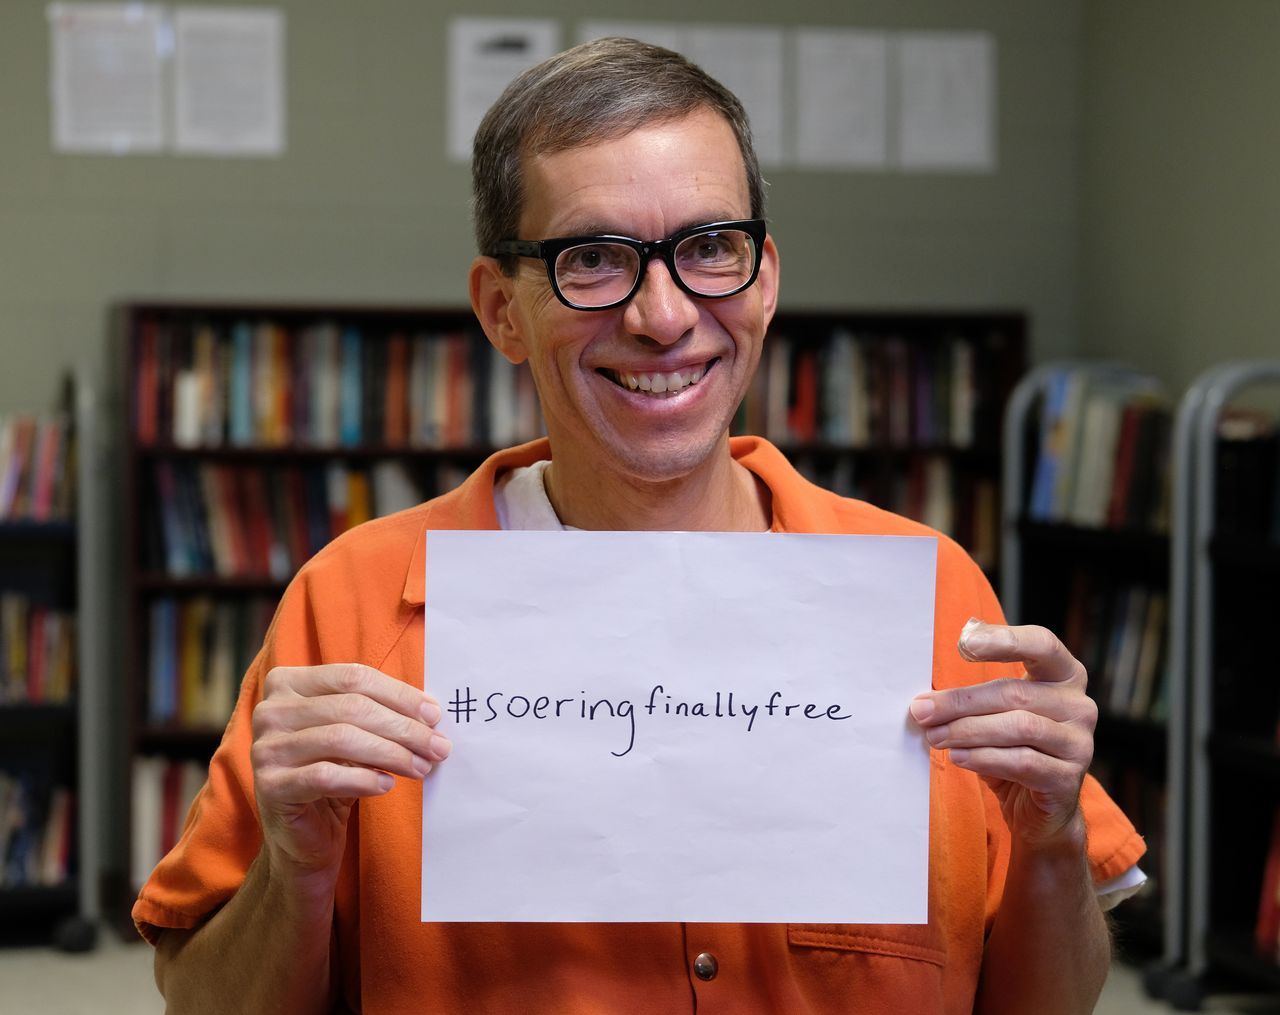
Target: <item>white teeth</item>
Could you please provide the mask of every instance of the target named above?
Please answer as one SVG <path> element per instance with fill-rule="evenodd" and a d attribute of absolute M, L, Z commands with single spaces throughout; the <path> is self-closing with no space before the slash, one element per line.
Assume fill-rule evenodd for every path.
<path fill-rule="evenodd" d="M 706 371 L 706 366 L 702 365 L 687 371 L 674 371 L 669 373 L 635 374 L 617 372 L 615 375 L 620 385 L 634 391 L 638 390 L 658 395 L 673 395 L 701 380 Z"/>

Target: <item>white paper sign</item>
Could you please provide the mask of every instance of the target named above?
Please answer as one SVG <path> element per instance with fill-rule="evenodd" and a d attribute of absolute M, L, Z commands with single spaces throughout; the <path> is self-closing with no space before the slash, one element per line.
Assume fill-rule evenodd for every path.
<path fill-rule="evenodd" d="M 884 169 L 888 161 L 888 33 L 828 28 L 798 28 L 795 33 L 796 115 L 796 161 L 805 168 L 843 168 Z"/>
<path fill-rule="evenodd" d="M 284 150 L 284 18 L 280 11 L 271 9 L 178 7 L 174 15 L 175 46 L 175 149 L 182 154 L 279 156 Z"/>
<path fill-rule="evenodd" d="M 631 921 L 919 923 L 927 921 L 929 760 L 925 741 L 906 713 L 910 698 L 931 685 L 936 540 L 929 538 L 723 533 L 430 532 L 427 541 L 425 685 L 441 702 L 454 751 L 424 782 L 422 918 L 427 921 Z"/>
<path fill-rule="evenodd" d="M 470 161 L 474 135 L 484 115 L 511 81 L 524 71 L 555 54 L 559 50 L 560 32 L 558 24 L 550 19 L 456 18 L 450 23 L 448 65 L 449 69 L 448 154 L 453 160 Z"/>
<path fill-rule="evenodd" d="M 989 171 L 995 168 L 995 45 L 991 34 L 980 32 L 939 32 L 931 33 L 902 33 L 899 42 L 899 88 L 900 92 L 899 163 L 903 168 Z"/>
<path fill-rule="evenodd" d="M 163 7 L 145 4 L 55 3 L 47 8 L 51 35 L 50 87 L 53 113 L 53 142 L 55 151 L 120 154 L 161 151 L 165 145 L 164 62 L 168 40 Z"/>

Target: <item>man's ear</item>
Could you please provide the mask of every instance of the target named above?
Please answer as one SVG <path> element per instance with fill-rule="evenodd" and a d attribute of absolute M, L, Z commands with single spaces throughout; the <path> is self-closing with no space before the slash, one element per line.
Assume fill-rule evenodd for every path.
<path fill-rule="evenodd" d="M 771 235 L 767 235 L 761 251 L 761 261 L 757 283 L 760 289 L 766 328 L 771 321 L 776 309 L 779 289 L 780 262 L 777 248 Z"/>
<path fill-rule="evenodd" d="M 528 359 L 528 353 L 513 315 L 513 280 L 503 272 L 497 259 L 481 255 L 473 261 L 469 275 L 469 290 L 473 310 L 491 344 L 513 363 L 518 364 Z"/>

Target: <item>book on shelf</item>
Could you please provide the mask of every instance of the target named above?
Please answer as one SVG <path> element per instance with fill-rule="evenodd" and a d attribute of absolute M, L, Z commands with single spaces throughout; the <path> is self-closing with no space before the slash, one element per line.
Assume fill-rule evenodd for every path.
<path fill-rule="evenodd" d="M 1254 929 L 1254 949 L 1258 957 L 1273 963 L 1280 963 L 1280 808 L 1275 808 L 1264 864 L 1262 880 Z"/>
<path fill-rule="evenodd" d="M 821 341 L 804 341 L 784 333 L 769 334 L 757 382 L 751 386 L 735 420 L 735 432 L 756 433 L 782 445 L 819 443 L 856 448 L 884 447 L 971 448 L 982 438 L 993 438 L 976 375 L 985 354 L 976 340 L 958 335 L 910 343 L 900 335 L 859 335 L 839 327 Z"/>
<path fill-rule="evenodd" d="M 73 430 L 68 419 L 59 413 L 45 416 L 16 415 L 0 420 L 0 521 L 26 521 L 45 522 L 69 520 L 74 511 L 75 477 L 75 446 Z"/>
<path fill-rule="evenodd" d="M 1160 591 L 1152 591 L 1148 600 L 1145 615 L 1142 621 L 1143 627 L 1136 660 L 1133 687 L 1128 710 L 1133 719 L 1149 719 L 1163 721 L 1155 712 L 1158 692 L 1162 684 L 1161 675 L 1164 662 L 1165 642 L 1168 608 L 1168 595 Z"/>
<path fill-rule="evenodd" d="M 12 770 L 0 770 L 0 889 L 37 886 L 46 887 L 59 885 L 67 881 L 73 861 L 74 804 L 72 790 L 53 780 L 37 766 Z"/>
<path fill-rule="evenodd" d="M 1064 644 L 1081 662 L 1089 675 L 1091 692 L 1104 712 L 1140 721 L 1159 721 L 1158 706 L 1163 684 L 1165 636 L 1168 605 L 1167 592 L 1140 584 L 1119 584 L 1096 576 L 1085 568 L 1076 568 L 1071 577 L 1062 634 Z"/>
<path fill-rule="evenodd" d="M 1103 683 L 1107 693 L 1106 708 L 1114 715 L 1127 715 L 1133 694 L 1137 667 L 1137 658 L 1145 625 L 1145 617 L 1150 594 L 1147 589 L 1138 584 L 1122 588 L 1118 595 L 1111 642 L 1105 662 Z"/>
<path fill-rule="evenodd" d="M 135 345 L 133 431 L 141 446 L 212 447 L 356 447 L 371 446 L 441 448 L 516 444 L 543 433 L 532 375 L 468 333 L 375 335 L 355 326 L 323 322 L 294 329 L 268 319 L 238 321 L 229 327 L 200 322 L 184 327 L 149 317 L 141 323 Z"/>
<path fill-rule="evenodd" d="M 1170 436 L 1170 407 L 1153 379 L 1097 373 L 1086 368 L 1063 368 L 1047 378 L 1040 409 L 1040 430 L 1026 511 L 1031 520 L 1089 527 L 1164 529 L 1167 525 L 1168 451 Z"/>
<path fill-rule="evenodd" d="M 999 493 L 995 479 L 985 476 L 975 476 L 959 469 L 943 454 L 914 455 L 895 466 L 887 485 L 883 475 L 872 469 L 862 471 L 857 462 L 847 456 L 815 457 L 802 452 L 792 456 L 795 466 L 806 478 L 841 495 L 871 501 L 891 511 L 919 521 L 950 536 L 965 547 L 978 565 L 988 570 L 995 566 L 999 539 Z"/>
<path fill-rule="evenodd" d="M 133 758 L 132 775 L 130 877 L 135 890 L 141 887 L 162 857 L 176 845 L 180 838 L 193 804 L 205 782 L 208 766 L 192 761 L 179 761 L 157 756 L 142 756 Z"/>
<path fill-rule="evenodd" d="M 426 498 L 430 484 L 416 479 L 403 459 L 382 459 L 368 466 L 351 466 L 342 461 L 273 467 L 163 458 L 150 464 L 155 496 L 148 502 L 159 516 L 158 524 L 148 527 L 150 540 L 144 554 L 148 567 L 176 578 L 202 576 L 271 578 L 282 583 L 335 536 L 364 521 L 411 507 Z M 453 471 L 436 477 L 437 484 L 455 478 Z"/>
<path fill-rule="evenodd" d="M 74 692 L 76 659 L 75 648 L 76 619 L 74 613 L 49 607 L 18 592 L 0 592 L 0 706 L 23 704 L 64 704 L 70 701 Z"/>
<path fill-rule="evenodd" d="M 150 603 L 146 645 L 147 699 L 147 720 L 155 725 L 175 725 L 196 729 L 221 730 L 229 719 L 241 678 L 264 638 L 276 605 L 272 597 L 229 598 L 156 596 Z"/>

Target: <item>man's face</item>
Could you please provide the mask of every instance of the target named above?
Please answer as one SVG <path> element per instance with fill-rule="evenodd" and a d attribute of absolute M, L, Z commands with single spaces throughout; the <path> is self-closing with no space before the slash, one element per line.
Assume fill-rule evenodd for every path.
<path fill-rule="evenodd" d="M 652 483 L 690 474 L 716 450 L 757 367 L 764 333 L 775 307 L 778 255 L 770 238 L 764 245 L 758 282 L 738 295 L 722 299 L 697 299 L 680 290 L 659 258 L 649 261 L 639 290 L 628 304 L 608 311 L 584 312 L 565 307 L 553 293 L 542 262 L 522 258 L 509 290 L 508 319 L 512 340 L 503 346 L 510 357 L 529 359 L 556 456 L 574 456 L 594 467 Z M 751 210 L 742 158 L 730 125 L 717 113 L 702 110 L 681 119 L 646 126 L 615 140 L 526 159 L 520 239 L 608 234 L 655 241 L 692 225 L 748 218 Z M 673 394 L 631 390 L 625 375 L 636 377 L 645 388 L 685 385 Z"/>

